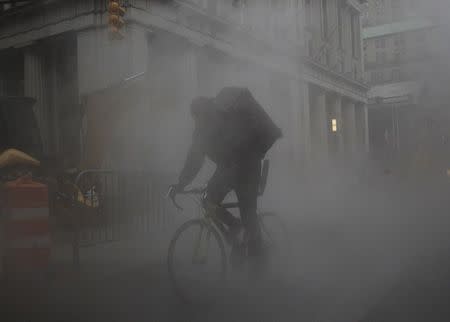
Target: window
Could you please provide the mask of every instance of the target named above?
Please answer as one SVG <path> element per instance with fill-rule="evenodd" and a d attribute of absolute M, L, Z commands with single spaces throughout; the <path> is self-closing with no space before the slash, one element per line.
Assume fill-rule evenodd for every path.
<path fill-rule="evenodd" d="M 374 0 L 373 3 L 374 3 L 375 13 L 375 24 L 382 24 L 386 22 L 385 5 L 385 1 L 383 0 Z"/>
<path fill-rule="evenodd" d="M 343 47 L 343 33 L 342 14 L 342 8 L 341 3 L 342 2 L 338 1 L 337 8 L 337 14 L 338 32 L 338 45 L 341 50 Z"/>
<path fill-rule="evenodd" d="M 385 5 L 385 1 L 383 0 L 374 0 L 373 3 L 374 7 L 378 10 L 377 11 L 383 10 Z"/>
<path fill-rule="evenodd" d="M 331 119 L 331 131 L 333 132 L 337 132 L 337 119 Z"/>
<path fill-rule="evenodd" d="M 305 0 L 305 12 L 306 26 L 311 26 L 311 17 L 312 13 L 311 0 Z"/>
<path fill-rule="evenodd" d="M 392 81 L 397 82 L 395 81 L 400 81 L 400 69 L 396 68 L 392 70 Z"/>
<path fill-rule="evenodd" d="M 376 39 L 375 42 L 375 47 L 378 48 L 385 48 L 386 46 L 386 42 L 384 38 L 379 38 L 381 39 Z"/>
<path fill-rule="evenodd" d="M 367 9 L 364 13 L 363 11 L 362 18 L 362 25 L 363 29 L 364 27 L 368 27 L 370 24 L 371 16 L 370 18 L 369 12 Z"/>
<path fill-rule="evenodd" d="M 351 14 L 350 19 L 351 17 L 351 31 L 352 51 L 353 57 L 354 57 L 358 58 L 360 53 L 360 40 L 361 42 L 360 36 L 360 32 L 359 27 L 360 29 L 359 20 L 359 15 L 355 14 Z"/>
<path fill-rule="evenodd" d="M 401 1 L 399 0 L 391 0 L 392 16 L 394 20 L 394 21 L 403 16 L 403 9 L 401 5 Z"/>
<path fill-rule="evenodd" d="M 379 83 L 383 81 L 383 72 L 379 71 L 375 71 L 371 73 L 371 79 L 372 83 Z"/>

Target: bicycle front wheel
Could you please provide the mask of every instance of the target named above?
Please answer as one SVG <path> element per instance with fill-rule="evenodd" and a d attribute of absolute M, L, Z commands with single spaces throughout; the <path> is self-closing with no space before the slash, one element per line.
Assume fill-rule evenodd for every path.
<path fill-rule="evenodd" d="M 169 246 L 168 259 L 168 269 L 170 278 L 175 291 L 179 295 L 182 300 L 191 304 L 205 304 L 209 303 L 219 296 L 224 288 L 227 270 L 227 262 L 224 244 L 220 235 L 214 227 L 207 221 L 203 219 L 199 219 L 189 221 L 182 225 L 176 232 Z"/>

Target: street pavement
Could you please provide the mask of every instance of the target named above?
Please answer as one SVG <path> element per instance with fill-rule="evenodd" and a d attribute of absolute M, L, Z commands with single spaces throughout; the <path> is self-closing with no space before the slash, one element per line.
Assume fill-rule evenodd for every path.
<path fill-rule="evenodd" d="M 66 248 L 55 249 L 55 272 L 47 280 L 3 285 L 1 301 L 2 307 L 2 322 L 29 321 L 107 322 L 114 321 L 170 321 L 197 322 L 238 321 L 259 322 L 298 321 L 323 322 L 396 321 L 393 317 L 406 317 L 413 311 L 415 317 L 426 316 L 436 301 L 424 301 L 428 294 L 442 303 L 446 301 L 450 288 L 449 282 L 450 261 L 445 260 L 450 243 L 447 187 L 421 187 L 416 189 L 387 180 L 372 183 L 370 187 L 326 187 L 334 192 L 311 190 L 309 195 L 303 195 L 294 210 L 286 208 L 281 211 L 292 239 L 293 252 L 284 274 L 268 277 L 265 281 L 250 284 L 240 279 L 231 278 L 228 289 L 219 295 L 220 301 L 210 306 L 196 307 L 183 304 L 174 293 L 169 281 L 165 263 L 168 240 L 174 230 L 144 238 L 101 245 L 81 250 L 81 272 L 74 272 L 70 267 L 70 251 Z M 433 321 L 449 321 L 444 313 Z M 431 321 L 425 318 L 410 321 Z M 178 223 L 186 219 L 180 217 Z"/>
<path fill-rule="evenodd" d="M 5 322 L 22 321 L 176 321 L 278 321 L 278 317 L 287 322 L 293 316 L 302 316 L 309 320 L 315 317 L 316 312 L 314 299 L 318 300 L 312 291 L 300 284 L 294 284 L 282 279 L 275 279 L 253 284 L 230 281 L 229 288 L 218 295 L 218 302 L 209 306 L 195 307 L 183 303 L 174 293 L 169 281 L 164 259 L 157 261 L 142 258 L 142 252 L 124 254 L 125 249 L 132 251 L 137 241 L 131 241 L 120 245 L 102 245 L 102 258 L 93 260 L 87 258 L 94 250 L 86 250 L 82 271 L 77 273 L 66 270 L 45 280 L 7 284 L 3 290 L 2 301 L 5 305 Z M 111 259 L 113 254 L 122 259 L 122 263 Z M 107 251 L 111 257 L 106 256 Z M 127 244 L 126 249 L 123 244 Z"/>

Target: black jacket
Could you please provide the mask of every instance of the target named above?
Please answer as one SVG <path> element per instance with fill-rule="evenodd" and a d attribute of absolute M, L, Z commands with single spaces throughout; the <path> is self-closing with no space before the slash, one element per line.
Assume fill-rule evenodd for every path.
<path fill-rule="evenodd" d="M 201 168 L 206 156 L 219 166 L 226 167 L 238 164 L 242 162 L 261 160 L 275 141 L 281 137 L 281 130 L 275 126 L 270 118 L 252 96 L 248 89 L 228 87 L 223 89 L 216 98 L 214 103 L 201 117 L 197 118 L 192 142 L 183 168 L 179 177 L 179 185 L 183 187 L 190 183 L 195 177 Z"/>

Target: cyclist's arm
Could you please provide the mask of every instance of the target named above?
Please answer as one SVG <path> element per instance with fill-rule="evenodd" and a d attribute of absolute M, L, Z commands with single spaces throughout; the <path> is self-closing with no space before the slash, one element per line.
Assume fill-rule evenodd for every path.
<path fill-rule="evenodd" d="M 183 188 L 187 185 L 191 183 L 200 170 L 203 164 L 205 157 L 205 153 L 202 145 L 198 135 L 194 132 L 193 141 L 190 148 L 183 168 L 179 177 L 178 184 L 179 188 Z"/>

